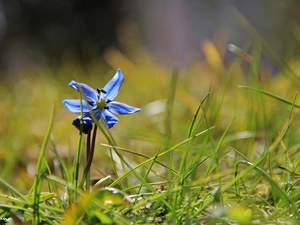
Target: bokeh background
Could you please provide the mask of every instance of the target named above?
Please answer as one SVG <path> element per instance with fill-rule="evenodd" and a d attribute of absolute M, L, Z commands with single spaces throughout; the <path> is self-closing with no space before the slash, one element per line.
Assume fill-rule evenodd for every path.
<path fill-rule="evenodd" d="M 35 63 L 59 66 L 62 58 L 66 54 L 73 54 L 80 58 L 82 63 L 88 63 L 95 58 L 95 54 L 102 58 L 108 47 L 115 47 L 125 53 L 127 49 L 123 49 L 122 42 L 127 41 L 142 41 L 144 47 L 159 60 L 171 64 L 175 61 L 183 65 L 190 63 L 191 55 L 196 52 L 203 56 L 200 45 L 206 39 L 213 39 L 221 42 L 219 47 L 224 47 L 228 41 L 241 46 L 248 40 L 253 40 L 236 14 L 238 12 L 242 14 L 248 22 L 252 24 L 267 41 L 275 52 L 282 55 L 294 56 L 298 52 L 299 48 L 292 33 L 293 27 L 300 19 L 300 3 L 296 0 L 214 0 L 210 1 L 204 0 L 182 1 L 177 0 L 149 1 L 113 1 L 53 0 L 12 0 L 0 2 L 0 59 L 1 71 L 12 73 L 17 73 L 25 67 Z M 140 50 L 132 48 L 136 43 L 131 43 L 130 52 Z"/>
<path fill-rule="evenodd" d="M 55 159 L 53 148 L 71 164 L 73 155 L 77 149 L 78 131 L 70 125 L 75 115 L 68 112 L 60 102 L 66 98 L 78 98 L 78 93 L 67 86 L 71 79 L 86 83 L 94 88 L 103 87 L 114 74 L 117 68 L 121 68 L 125 76 L 125 81 L 117 100 L 143 109 L 142 113 L 131 116 L 120 117 L 120 123 L 113 128 L 112 132 L 119 146 L 152 156 L 165 137 L 165 104 L 168 97 L 171 75 L 175 63 L 179 69 L 179 73 L 174 104 L 172 142 L 182 141 L 186 136 L 190 122 L 201 99 L 214 87 L 214 94 L 211 101 L 216 104 L 208 113 L 211 117 L 211 125 L 219 124 L 215 130 L 217 137 L 221 135 L 233 118 L 239 114 L 235 121 L 239 125 L 231 129 L 238 131 L 248 130 L 251 123 L 244 123 L 248 115 L 249 104 L 245 100 L 247 94 L 236 89 L 238 84 L 248 84 L 249 63 L 245 62 L 230 76 L 233 81 L 227 88 L 228 92 L 223 93 L 227 73 L 237 56 L 226 48 L 230 42 L 251 54 L 251 49 L 262 54 L 263 77 L 269 91 L 291 100 L 299 85 L 299 79 L 293 80 L 285 79 L 287 69 L 282 66 L 288 64 L 297 74 L 300 42 L 300 2 L 296 0 L 199 0 L 184 1 L 174 0 L 150 1 L 122 1 L 44 0 L 2 0 L 0 4 L 0 94 L 1 98 L 0 155 L 1 177 L 22 188 L 31 185 L 40 146 L 46 133 L 53 104 L 56 112 L 52 136 L 54 145 L 49 146 L 49 160 Z M 110 173 L 111 167 L 109 156 L 105 148 L 98 145 L 94 163 L 94 176 L 102 177 Z M 278 107 L 270 107 L 270 116 L 288 115 L 289 110 Z M 261 129 L 265 124 L 258 121 L 253 129 Z M 98 143 L 106 143 L 105 139 L 99 135 Z M 284 119 L 278 117 L 278 124 Z M 134 157 L 128 153 L 128 160 Z M 274 132 L 279 128 L 275 125 Z"/>

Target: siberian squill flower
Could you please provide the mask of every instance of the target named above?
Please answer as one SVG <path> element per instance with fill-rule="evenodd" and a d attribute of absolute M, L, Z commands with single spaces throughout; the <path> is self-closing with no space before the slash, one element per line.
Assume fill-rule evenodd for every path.
<path fill-rule="evenodd" d="M 83 117 L 79 116 L 74 119 L 73 124 L 76 128 L 80 130 L 80 120 L 82 120 L 82 132 L 86 134 L 91 131 L 94 120 L 93 121 L 92 113 L 97 120 L 103 119 L 107 127 L 108 128 L 112 128 L 120 120 L 114 115 L 123 115 L 136 113 L 141 111 L 141 109 L 130 106 L 126 104 L 115 101 L 113 101 L 117 95 L 124 79 L 124 76 L 119 68 L 116 73 L 112 79 L 102 89 L 98 88 L 95 90 L 85 84 L 72 81 L 68 85 L 73 88 L 82 94 L 83 94 L 83 99 L 66 99 L 62 102 L 69 111 L 73 113 L 80 114 L 82 109 Z"/>

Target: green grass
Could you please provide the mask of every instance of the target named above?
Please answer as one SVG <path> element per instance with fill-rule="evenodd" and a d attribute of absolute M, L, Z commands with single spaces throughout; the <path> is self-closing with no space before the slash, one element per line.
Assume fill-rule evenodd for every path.
<path fill-rule="evenodd" d="M 186 70 L 176 66 L 169 68 L 160 64 L 145 53 L 136 53 L 135 58 L 142 59 L 136 64 L 116 50 L 109 50 L 105 55 L 106 64 L 91 63 L 84 67 L 71 55 L 67 55 L 62 59 L 60 67 L 35 66 L 32 70 L 5 78 L 0 85 L 0 95 L 4 97 L 1 104 L 2 124 L 0 128 L 0 190 L 0 217 L 3 224 L 9 220 L 31 224 L 129 224 L 133 221 L 137 224 L 286 224 L 296 224 L 299 219 L 300 180 L 299 127 L 299 101 L 297 93 L 300 82 L 295 63 L 281 61 L 281 74 L 272 77 L 269 72 L 259 66 L 261 50 L 266 44 L 259 39 L 251 54 L 252 63 L 246 70 L 242 69 L 245 62 L 239 57 L 226 68 L 222 65 L 222 55 L 207 54 L 205 61 L 194 61 Z M 85 154 L 87 138 L 70 124 L 75 116 L 68 112 L 60 102 L 66 98 L 78 98 L 78 94 L 66 85 L 73 79 L 88 84 L 94 88 L 104 86 L 119 66 L 124 73 L 125 81 L 116 100 L 141 108 L 143 112 L 128 116 L 119 116 L 120 123 L 108 131 L 101 121 L 97 124 L 98 129 L 94 158 L 90 172 L 84 172 L 86 161 Z M 90 174 L 92 183 L 91 189 L 85 181 L 85 174 Z M 207 42 L 206 53 L 213 50 L 213 42 Z"/>

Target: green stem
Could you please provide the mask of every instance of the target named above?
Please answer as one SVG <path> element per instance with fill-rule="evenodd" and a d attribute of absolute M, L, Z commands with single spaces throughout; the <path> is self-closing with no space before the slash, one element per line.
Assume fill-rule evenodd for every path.
<path fill-rule="evenodd" d="M 93 159 L 94 155 L 95 145 L 97 130 L 97 126 L 95 123 L 94 127 L 92 139 L 92 143 L 91 146 L 87 160 L 86 167 L 84 169 L 83 175 L 79 186 L 82 187 L 83 187 L 84 182 L 86 181 L 86 190 L 88 191 L 90 188 L 90 169 Z"/>
<path fill-rule="evenodd" d="M 87 137 L 86 152 L 86 165 L 88 164 L 89 156 L 90 158 L 91 146 L 91 131 L 89 131 Z M 88 171 L 86 179 L 86 190 L 90 189 L 89 188 L 90 182 L 90 171 Z"/>

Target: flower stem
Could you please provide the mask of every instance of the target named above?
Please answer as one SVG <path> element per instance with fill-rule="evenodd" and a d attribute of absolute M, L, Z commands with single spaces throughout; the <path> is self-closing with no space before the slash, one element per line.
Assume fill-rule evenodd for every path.
<path fill-rule="evenodd" d="M 87 135 L 86 151 L 86 165 L 88 164 L 89 156 L 90 158 L 91 144 L 91 131 L 89 131 Z M 90 182 L 90 172 L 89 170 L 86 176 L 86 190 L 90 189 L 89 188 Z"/>
<path fill-rule="evenodd" d="M 95 145 L 97 130 L 97 126 L 95 123 L 92 138 L 92 142 L 90 148 L 90 150 L 88 156 L 86 165 L 84 169 L 83 175 L 80 183 L 80 187 L 83 187 L 84 182 L 86 181 L 86 190 L 87 192 L 90 188 L 90 168 L 93 160 L 94 154 Z"/>

